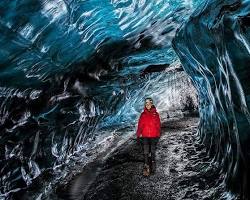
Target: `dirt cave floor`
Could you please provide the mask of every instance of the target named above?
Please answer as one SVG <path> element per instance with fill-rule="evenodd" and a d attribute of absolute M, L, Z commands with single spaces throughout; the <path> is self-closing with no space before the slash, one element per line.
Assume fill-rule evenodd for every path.
<path fill-rule="evenodd" d="M 199 118 L 191 117 L 185 117 L 180 119 L 173 119 L 162 122 L 161 136 L 157 145 L 156 156 L 156 173 L 147 177 L 142 176 L 143 166 L 143 155 L 142 146 L 138 145 L 136 141 L 136 135 L 128 139 L 124 144 L 120 146 L 112 153 L 108 157 L 100 168 L 97 176 L 86 186 L 85 182 L 86 176 L 82 177 L 79 175 L 73 179 L 67 189 L 71 194 L 64 199 L 87 200 L 146 200 L 164 200 L 193 199 L 197 200 L 202 199 L 226 199 L 224 189 L 222 178 L 223 174 L 220 174 L 218 169 L 213 165 L 207 155 L 204 147 L 198 142 L 196 134 Z M 93 170 L 97 169 L 94 166 Z"/>

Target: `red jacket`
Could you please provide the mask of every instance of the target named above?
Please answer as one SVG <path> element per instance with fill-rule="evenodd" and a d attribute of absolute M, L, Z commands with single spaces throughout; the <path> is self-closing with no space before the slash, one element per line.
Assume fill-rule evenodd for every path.
<path fill-rule="evenodd" d="M 150 110 L 148 110 L 145 105 L 144 110 L 141 114 L 139 120 L 136 135 L 137 133 L 137 137 L 141 137 L 139 136 L 146 137 L 160 137 L 160 133 L 161 125 L 159 113 L 156 110 L 155 106 L 153 104 Z"/>

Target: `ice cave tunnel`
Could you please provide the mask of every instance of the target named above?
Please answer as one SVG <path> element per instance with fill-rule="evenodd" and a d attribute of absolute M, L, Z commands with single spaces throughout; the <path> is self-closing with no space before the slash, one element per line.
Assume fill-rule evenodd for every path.
<path fill-rule="evenodd" d="M 250 117 L 249 113 L 250 95 L 250 0 L 58 0 L 6 0 L 0 2 L 0 199 L 58 199 L 250 199 L 250 194 L 250 149 Z M 141 162 L 128 156 L 135 147 L 135 140 L 126 144 L 135 134 L 138 119 L 143 107 L 143 100 L 149 96 L 153 98 L 166 133 L 161 142 L 157 156 L 162 159 L 159 165 L 159 175 L 147 180 L 139 178 L 139 173 L 132 176 Z M 186 133 L 192 121 L 187 122 L 184 129 L 178 130 L 178 120 L 189 120 L 196 117 L 196 126 L 191 134 Z M 108 171 L 102 171 L 100 161 L 109 163 Z M 68 185 L 73 179 L 80 180 L 73 188 Z M 129 182 L 126 176 L 120 176 L 127 171 L 133 178 Z M 116 168 L 129 162 L 134 162 L 125 168 Z M 199 167 L 195 167 L 191 162 L 194 158 Z M 147 189 L 152 182 L 154 189 Z M 119 178 L 112 177 L 115 173 Z M 112 152 L 116 152 L 114 158 Z"/>

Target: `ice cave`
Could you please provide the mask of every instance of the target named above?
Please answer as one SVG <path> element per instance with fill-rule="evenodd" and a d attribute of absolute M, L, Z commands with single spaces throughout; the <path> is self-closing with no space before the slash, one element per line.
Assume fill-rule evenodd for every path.
<path fill-rule="evenodd" d="M 7 200 L 119 200 L 168 200 L 172 199 L 241 200 L 250 199 L 250 112 L 250 0 L 1 0 L 0 6 L 0 200 Z M 147 177 L 142 176 L 143 158 L 143 146 L 136 136 L 139 118 L 144 108 L 144 100 L 148 97 L 152 98 L 161 120 L 161 136 L 156 149 L 156 173 Z"/>

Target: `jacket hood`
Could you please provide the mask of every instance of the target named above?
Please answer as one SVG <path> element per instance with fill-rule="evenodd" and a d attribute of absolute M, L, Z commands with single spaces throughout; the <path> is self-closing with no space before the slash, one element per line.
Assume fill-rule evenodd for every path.
<path fill-rule="evenodd" d="M 156 108 L 153 104 L 150 110 L 149 111 L 146 107 L 145 105 L 144 107 L 144 112 L 156 112 Z"/>

